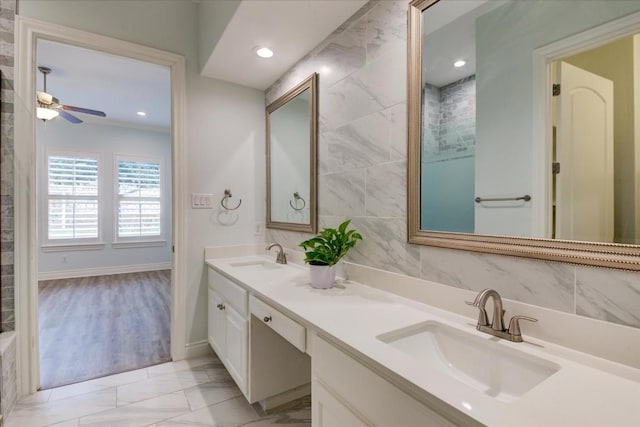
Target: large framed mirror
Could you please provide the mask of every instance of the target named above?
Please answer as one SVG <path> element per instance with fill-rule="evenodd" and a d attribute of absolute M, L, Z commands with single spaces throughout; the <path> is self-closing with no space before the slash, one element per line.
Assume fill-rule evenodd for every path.
<path fill-rule="evenodd" d="M 562 1 L 534 0 L 415 0 L 409 3 L 408 116 L 409 123 L 408 194 L 408 239 L 411 243 L 640 271 L 640 2 L 619 0 L 584 0 Z"/>
<path fill-rule="evenodd" d="M 317 231 L 317 81 L 318 77 L 315 73 L 266 107 L 267 191 L 267 228 L 313 233 Z"/>

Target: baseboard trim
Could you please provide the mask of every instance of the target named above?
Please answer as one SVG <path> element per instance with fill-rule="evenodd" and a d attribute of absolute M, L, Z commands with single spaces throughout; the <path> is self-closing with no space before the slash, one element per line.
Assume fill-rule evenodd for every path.
<path fill-rule="evenodd" d="M 38 281 L 86 277 L 101 276 L 115 274 L 132 273 L 171 269 L 172 267 L 171 262 L 163 262 L 161 263 L 154 263 L 135 265 L 91 268 L 82 269 L 45 272 L 38 273 Z"/>
<path fill-rule="evenodd" d="M 259 404 L 263 410 L 267 413 L 275 408 L 277 408 L 284 405 L 311 394 L 311 383 L 308 383 L 293 389 L 265 399 L 259 402 Z"/>
<path fill-rule="evenodd" d="M 210 346 L 207 340 L 203 340 L 187 344 L 185 347 L 186 359 L 190 359 L 202 357 L 212 355 L 213 351 Z"/>

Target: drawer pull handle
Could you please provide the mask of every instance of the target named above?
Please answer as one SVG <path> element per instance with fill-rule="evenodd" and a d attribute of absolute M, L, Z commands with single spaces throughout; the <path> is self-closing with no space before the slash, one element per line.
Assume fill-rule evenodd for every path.
<path fill-rule="evenodd" d="M 267 323 L 272 320 L 272 317 L 270 316 L 267 317 L 266 315 L 263 319 L 264 322 Z"/>
<path fill-rule="evenodd" d="M 217 304 L 217 308 L 220 310 L 224 310 L 226 307 L 222 304 Z"/>

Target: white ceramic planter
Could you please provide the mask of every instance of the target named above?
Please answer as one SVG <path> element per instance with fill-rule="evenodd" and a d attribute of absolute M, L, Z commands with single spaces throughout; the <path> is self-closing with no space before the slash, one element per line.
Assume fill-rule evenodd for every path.
<path fill-rule="evenodd" d="M 337 265 L 327 266 L 309 265 L 310 270 L 311 284 L 313 288 L 324 289 L 332 288 L 335 281 Z"/>

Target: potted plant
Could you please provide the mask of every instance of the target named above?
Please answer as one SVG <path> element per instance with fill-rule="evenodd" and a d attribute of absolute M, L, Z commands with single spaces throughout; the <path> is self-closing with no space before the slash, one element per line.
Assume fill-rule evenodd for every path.
<path fill-rule="evenodd" d="M 337 229 L 331 228 L 325 228 L 314 237 L 300 243 L 299 246 L 305 250 L 305 263 L 309 264 L 310 268 L 311 282 L 312 287 L 326 289 L 332 287 L 335 280 L 337 264 L 344 255 L 356 244 L 358 240 L 362 240 L 362 236 L 355 230 L 347 230 L 351 220 L 347 220 L 341 224 Z"/>

